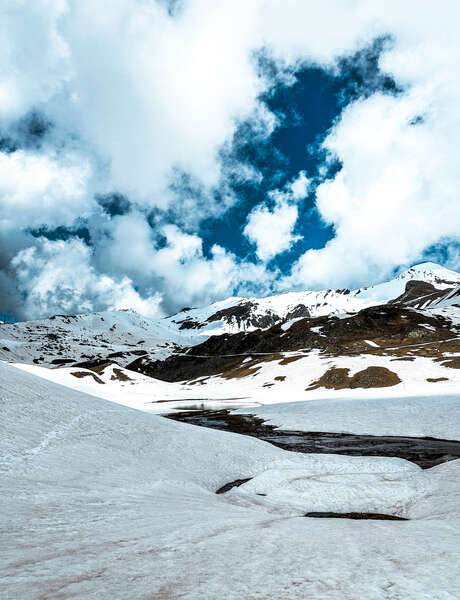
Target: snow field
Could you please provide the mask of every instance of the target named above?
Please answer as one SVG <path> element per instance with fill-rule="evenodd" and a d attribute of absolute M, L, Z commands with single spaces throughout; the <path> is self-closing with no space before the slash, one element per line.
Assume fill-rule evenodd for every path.
<path fill-rule="evenodd" d="M 425 471 L 401 459 L 292 454 L 252 438 L 177 423 L 77 392 L 6 365 L 0 365 L 2 424 L 0 480 L 2 492 L 0 510 L 2 599 L 115 598 L 194 599 L 226 597 L 231 600 L 267 599 L 382 600 L 392 597 L 419 600 L 426 598 L 455 598 L 460 592 L 457 569 L 460 537 L 459 493 L 460 460 Z M 312 510 L 389 510 L 413 518 L 407 522 L 350 521 L 303 518 L 302 513 Z M 217 496 L 214 491 L 225 483 L 245 476 L 255 479 L 227 494 Z"/>

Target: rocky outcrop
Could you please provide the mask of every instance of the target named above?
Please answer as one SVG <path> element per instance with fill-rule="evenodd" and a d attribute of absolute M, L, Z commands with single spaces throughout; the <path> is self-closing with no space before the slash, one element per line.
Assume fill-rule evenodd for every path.
<path fill-rule="evenodd" d="M 288 321 L 295 318 L 310 317 L 310 312 L 308 308 L 303 304 L 298 304 L 296 307 L 286 314 L 285 320 Z"/>
<path fill-rule="evenodd" d="M 246 329 L 252 327 L 265 329 L 274 325 L 282 319 L 272 311 L 268 310 L 262 314 L 257 314 L 257 306 L 255 303 L 248 301 L 229 308 L 223 309 L 210 316 L 207 320 L 208 323 L 220 321 L 230 324 L 234 323 L 241 329 Z"/>
<path fill-rule="evenodd" d="M 405 292 L 398 297 L 390 301 L 390 304 L 403 304 L 407 306 L 412 306 L 417 308 L 421 308 L 432 303 L 446 295 L 446 290 L 437 290 L 431 283 L 415 280 L 411 280 L 406 283 Z M 450 288 L 447 292 L 451 292 Z"/>

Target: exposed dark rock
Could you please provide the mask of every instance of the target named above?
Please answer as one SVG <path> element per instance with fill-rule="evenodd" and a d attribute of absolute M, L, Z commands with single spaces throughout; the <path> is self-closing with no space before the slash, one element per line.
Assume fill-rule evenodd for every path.
<path fill-rule="evenodd" d="M 91 370 L 102 369 L 112 364 L 117 364 L 112 361 L 107 360 L 107 358 L 94 358 L 89 360 L 76 363 L 74 363 L 73 367 L 78 367 L 85 368 Z"/>
<path fill-rule="evenodd" d="M 280 321 L 280 317 L 271 311 L 269 309 L 264 315 L 257 315 L 253 313 L 257 307 L 255 303 L 248 301 L 226 309 L 221 310 L 210 316 L 207 320 L 207 322 L 223 321 L 227 323 L 236 322 L 239 327 L 252 327 L 267 328 L 272 326 L 276 323 Z"/>
<path fill-rule="evenodd" d="M 186 319 L 180 323 L 180 327 L 179 328 L 180 330 L 199 329 L 203 327 L 203 323 L 200 323 L 191 319 Z"/>
<path fill-rule="evenodd" d="M 428 303 L 434 302 L 446 294 L 446 290 L 438 290 L 430 283 L 424 281 L 414 280 L 409 280 L 406 284 L 405 291 L 402 295 L 390 301 L 390 304 L 403 304 L 415 307 L 420 307 Z"/>
<path fill-rule="evenodd" d="M 68 324 L 78 319 L 77 315 L 72 315 L 59 314 L 49 317 L 49 320 L 53 320 L 60 319 L 64 322 Z"/>
<path fill-rule="evenodd" d="M 309 512 L 304 515 L 305 517 L 316 518 L 338 518 L 356 520 L 386 520 L 407 521 L 408 519 L 392 515 L 377 513 L 360 513 L 352 512 L 346 513 L 324 512 Z"/>
<path fill-rule="evenodd" d="M 75 361 L 72 359 L 53 359 L 51 362 L 51 364 L 56 365 L 62 365 L 72 363 Z"/>
<path fill-rule="evenodd" d="M 220 488 L 216 491 L 216 494 L 222 494 L 227 492 L 235 487 L 238 487 L 251 480 L 253 478 L 248 478 L 246 479 L 239 479 L 232 482 L 226 484 Z"/>
<path fill-rule="evenodd" d="M 287 321 L 291 319 L 305 317 L 310 317 L 310 312 L 307 307 L 303 304 L 299 304 L 286 315 L 285 320 Z"/>

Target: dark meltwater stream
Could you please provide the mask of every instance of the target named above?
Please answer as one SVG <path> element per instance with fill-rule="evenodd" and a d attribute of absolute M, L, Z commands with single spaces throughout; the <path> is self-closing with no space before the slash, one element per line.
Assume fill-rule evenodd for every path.
<path fill-rule="evenodd" d="M 167 414 L 167 418 L 191 424 L 253 436 L 287 450 L 305 453 L 323 453 L 342 454 L 354 456 L 370 456 L 399 457 L 410 461 L 425 469 L 450 460 L 460 458 L 460 441 L 454 441 L 426 438 L 361 435 L 327 432 L 308 432 L 275 430 L 273 426 L 266 425 L 262 420 L 253 416 L 232 414 L 229 410 L 192 410 Z"/>

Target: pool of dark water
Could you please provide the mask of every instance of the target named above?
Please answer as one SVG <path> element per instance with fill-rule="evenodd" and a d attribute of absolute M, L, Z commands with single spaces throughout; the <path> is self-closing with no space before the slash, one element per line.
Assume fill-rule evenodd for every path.
<path fill-rule="evenodd" d="M 250 415 L 237 415 L 228 410 L 195 410 L 185 411 L 181 410 L 164 416 L 168 418 L 186 423 L 253 436 L 286 450 L 307 453 L 341 454 L 355 456 L 372 456 L 399 457 L 410 461 L 425 469 L 447 461 L 460 458 L 460 441 L 454 441 L 430 438 L 361 435 L 335 432 L 317 432 L 283 431 L 267 425 L 260 419 Z"/>

